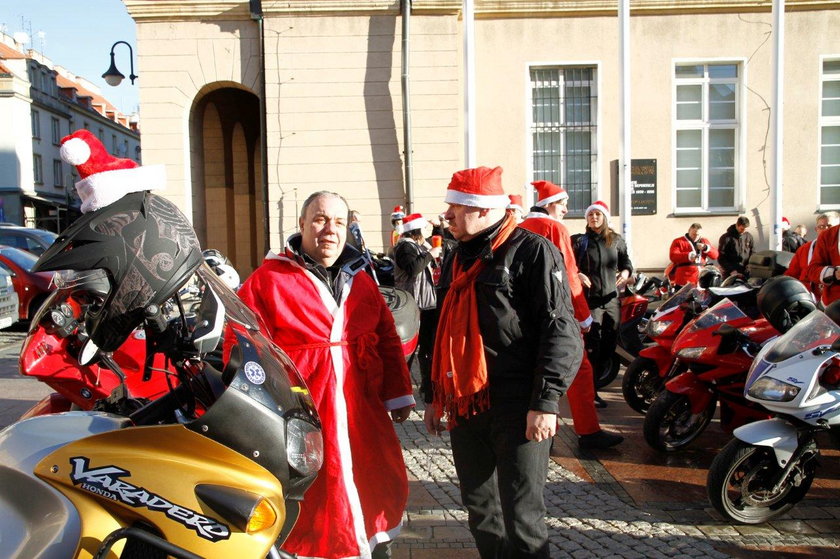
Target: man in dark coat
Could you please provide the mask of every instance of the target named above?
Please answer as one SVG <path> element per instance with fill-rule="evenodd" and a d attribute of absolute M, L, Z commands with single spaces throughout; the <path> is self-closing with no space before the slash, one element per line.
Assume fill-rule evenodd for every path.
<path fill-rule="evenodd" d="M 750 219 L 745 216 L 740 216 L 734 224 L 730 226 L 724 234 L 720 237 L 718 249 L 719 253 L 718 262 L 723 269 L 724 277 L 728 277 L 732 275 L 746 276 L 749 259 L 754 251 L 754 240 L 752 236 L 747 230 L 750 226 Z"/>

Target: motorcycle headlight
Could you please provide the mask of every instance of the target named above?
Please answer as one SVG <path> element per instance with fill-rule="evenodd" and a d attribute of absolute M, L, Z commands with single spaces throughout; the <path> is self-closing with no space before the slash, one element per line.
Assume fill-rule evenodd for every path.
<path fill-rule="evenodd" d="M 647 332 L 648 336 L 654 338 L 659 336 L 663 334 L 668 328 L 672 323 L 672 321 L 656 320 L 652 320 L 648 322 L 647 328 Z"/>
<path fill-rule="evenodd" d="M 320 469 L 323 461 L 323 442 L 320 430 L 314 425 L 306 421 L 296 418 L 291 418 L 287 424 L 286 442 L 287 452 L 287 458 L 290 466 L 302 475 L 307 476 L 314 474 Z"/>
<path fill-rule="evenodd" d="M 706 349 L 705 347 L 690 347 L 688 348 L 684 348 L 678 351 L 677 357 L 681 359 L 692 360 L 697 360 Z"/>
<path fill-rule="evenodd" d="M 800 391 L 799 387 L 768 377 L 763 377 L 750 386 L 747 392 L 749 396 L 758 399 L 770 401 L 787 402 L 791 401 L 797 396 Z"/>

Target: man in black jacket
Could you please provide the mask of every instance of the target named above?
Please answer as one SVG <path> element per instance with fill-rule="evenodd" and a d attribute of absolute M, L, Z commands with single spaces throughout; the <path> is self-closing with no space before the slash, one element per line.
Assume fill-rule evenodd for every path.
<path fill-rule="evenodd" d="M 556 429 L 559 400 L 573 380 L 583 354 L 578 325 L 574 317 L 563 258 L 554 245 L 544 237 L 517 227 L 513 214 L 505 210 L 508 200 L 501 187 L 501 168 L 482 167 L 455 172 L 444 200 L 450 205 L 445 215 L 458 245 L 443 263 L 438 295 L 439 313 L 431 379 L 424 381 L 425 423 L 431 433 L 441 433 L 444 415 L 450 430 L 453 456 L 460 483 L 462 499 L 469 512 L 469 525 L 481 557 L 549 557 L 543 490 L 547 473 L 550 442 Z"/>
<path fill-rule="evenodd" d="M 752 236 L 747 230 L 750 226 L 750 219 L 745 216 L 740 216 L 734 224 L 729 226 L 726 232 L 719 238 L 719 253 L 718 262 L 723 269 L 724 278 L 734 275 L 745 276 L 747 272 L 747 266 L 750 257 L 754 251 L 754 241 Z"/>

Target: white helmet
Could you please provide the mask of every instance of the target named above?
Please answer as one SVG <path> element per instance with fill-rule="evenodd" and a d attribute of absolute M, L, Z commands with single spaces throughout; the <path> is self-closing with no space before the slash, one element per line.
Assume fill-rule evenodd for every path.
<path fill-rule="evenodd" d="M 226 285 L 235 291 L 240 287 L 240 277 L 236 270 L 231 266 L 227 264 L 220 264 L 213 267 L 213 269 Z"/>

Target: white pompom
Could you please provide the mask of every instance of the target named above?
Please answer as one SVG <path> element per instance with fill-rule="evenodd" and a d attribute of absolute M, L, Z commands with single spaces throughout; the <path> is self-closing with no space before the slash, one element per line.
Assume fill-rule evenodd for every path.
<path fill-rule="evenodd" d="M 79 165 L 87 162 L 91 154 L 90 146 L 83 140 L 79 138 L 72 138 L 68 140 L 61 146 L 60 153 L 62 160 L 72 165 Z"/>

